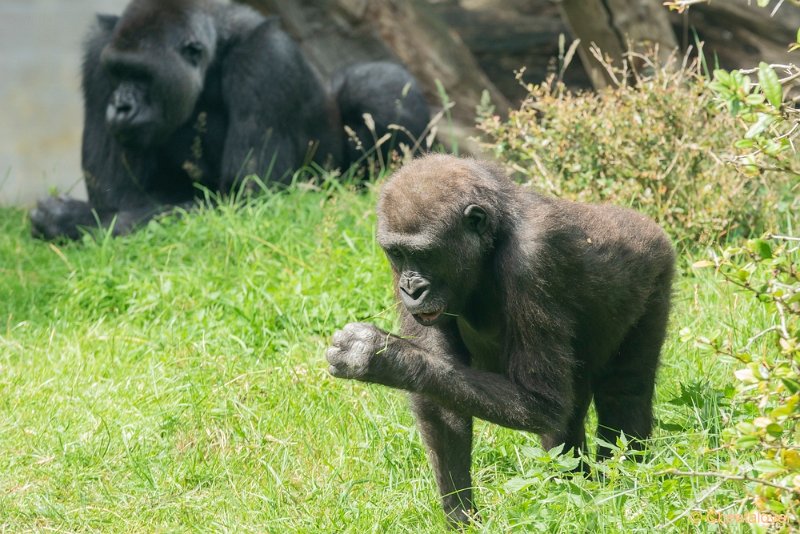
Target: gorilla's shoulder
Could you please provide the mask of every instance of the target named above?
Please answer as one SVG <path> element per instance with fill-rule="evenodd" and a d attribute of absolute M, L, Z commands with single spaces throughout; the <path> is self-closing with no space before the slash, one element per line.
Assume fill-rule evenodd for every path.
<path fill-rule="evenodd" d="M 245 37 L 257 29 L 281 29 L 280 19 L 275 16 L 265 16 L 249 6 L 238 4 L 222 4 L 215 6 L 217 23 L 217 29 L 220 35 L 223 40 L 230 40 Z"/>

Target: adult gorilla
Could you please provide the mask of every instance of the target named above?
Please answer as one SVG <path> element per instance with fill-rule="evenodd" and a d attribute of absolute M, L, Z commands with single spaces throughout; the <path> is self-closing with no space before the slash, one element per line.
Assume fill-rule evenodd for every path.
<path fill-rule="evenodd" d="M 338 103 L 329 96 L 296 45 L 273 18 L 265 18 L 248 7 L 209 0 L 132 0 L 121 16 L 99 16 L 86 41 L 83 69 L 84 119 L 82 162 L 89 202 L 55 196 L 40 201 L 30 215 L 34 235 L 46 239 L 79 237 L 81 227 L 113 227 L 113 234 L 124 234 L 163 211 L 179 205 L 190 206 L 199 191 L 195 184 L 228 193 L 245 175 L 256 174 L 272 181 L 286 181 L 296 169 L 307 163 L 340 166 L 351 165 L 344 126 L 359 132 L 364 112 L 376 117 L 376 139 L 383 136 L 394 119 L 414 136 L 420 135 L 428 119 L 428 109 L 415 81 L 403 67 L 388 63 L 369 63 L 344 71 L 335 96 L 355 122 L 342 121 Z M 350 79 L 357 76 L 358 94 L 349 94 Z"/>

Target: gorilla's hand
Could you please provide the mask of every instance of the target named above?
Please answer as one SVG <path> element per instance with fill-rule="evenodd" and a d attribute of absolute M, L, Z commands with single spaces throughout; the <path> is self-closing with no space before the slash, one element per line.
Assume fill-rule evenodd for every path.
<path fill-rule="evenodd" d="M 81 234 L 80 228 L 97 226 L 97 221 L 90 205 L 86 202 L 63 196 L 51 196 L 39 201 L 36 207 L 30 213 L 33 237 L 49 240 L 68 238 L 77 239 Z"/>
<path fill-rule="evenodd" d="M 387 366 L 381 364 L 380 360 L 389 356 L 387 350 L 391 341 L 391 336 L 387 333 L 368 323 L 351 323 L 335 333 L 332 339 L 332 345 L 326 353 L 330 374 L 336 377 L 369 381 L 381 381 L 382 370 Z"/>

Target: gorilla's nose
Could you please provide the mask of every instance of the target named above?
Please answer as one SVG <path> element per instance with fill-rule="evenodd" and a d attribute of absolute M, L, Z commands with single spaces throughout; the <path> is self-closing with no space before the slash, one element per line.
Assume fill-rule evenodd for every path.
<path fill-rule="evenodd" d="M 132 88 L 124 86 L 120 86 L 112 95 L 109 101 L 106 112 L 106 120 L 109 125 L 114 126 L 125 126 L 133 123 L 139 112 L 138 97 L 137 92 Z"/>
<path fill-rule="evenodd" d="M 138 111 L 134 102 L 130 101 L 112 101 L 108 106 L 106 116 L 107 122 L 112 125 L 119 126 L 130 124 L 135 117 Z"/>
<path fill-rule="evenodd" d="M 424 297 L 430 285 L 428 281 L 421 277 L 417 276 L 410 277 L 406 277 L 401 280 L 399 285 L 402 292 L 402 296 L 404 300 L 410 299 L 410 301 L 414 302 L 418 301 Z"/>

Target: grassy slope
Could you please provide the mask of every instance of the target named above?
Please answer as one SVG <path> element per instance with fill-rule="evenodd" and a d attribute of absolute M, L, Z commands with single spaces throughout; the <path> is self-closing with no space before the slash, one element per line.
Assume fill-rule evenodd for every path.
<path fill-rule="evenodd" d="M 136 531 L 206 530 L 269 531 L 439 532 L 444 526 L 432 477 L 402 394 L 386 388 L 330 379 L 322 356 L 329 334 L 349 321 L 372 320 L 387 328 L 393 324 L 389 270 L 374 243 L 373 195 L 295 191 L 270 195 L 237 210 L 228 206 L 157 224 L 127 238 L 54 247 L 29 239 L 24 212 L 0 209 L 0 526 L 10 531 L 29 529 Z M 679 279 L 672 328 L 660 376 L 657 417 L 684 430 L 657 430 L 650 463 L 640 467 L 627 462 L 608 462 L 605 482 L 559 475 L 557 468 L 535 459 L 536 438 L 480 422 L 476 427 L 475 481 L 486 530 L 494 532 L 518 525 L 567 533 L 587 528 L 615 531 L 688 530 L 693 526 L 678 514 L 696 508 L 721 507 L 743 493 L 735 484 L 722 485 L 697 505 L 714 480 L 667 478 L 656 474 L 667 466 L 705 470 L 727 460 L 724 453 L 700 453 L 713 445 L 720 415 L 718 390 L 728 381 L 729 370 L 677 335 L 684 326 L 701 333 L 729 327 L 745 340 L 764 317 L 742 302 L 734 315 L 729 306 L 734 297 L 704 278 Z M 699 408 L 678 407 L 665 401 L 678 395 L 680 384 L 698 384 Z M 516 492 L 505 485 L 524 482 L 535 482 Z"/>

